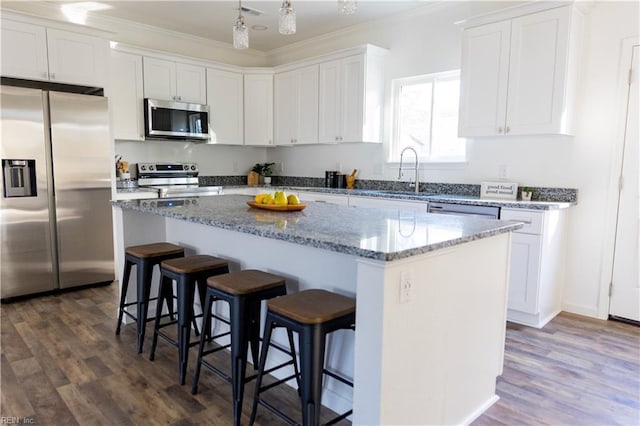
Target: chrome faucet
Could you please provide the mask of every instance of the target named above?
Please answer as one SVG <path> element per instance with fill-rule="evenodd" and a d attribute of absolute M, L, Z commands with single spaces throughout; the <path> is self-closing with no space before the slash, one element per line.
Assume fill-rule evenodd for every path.
<path fill-rule="evenodd" d="M 413 186 L 415 187 L 415 192 L 418 193 L 419 191 L 419 164 L 418 155 L 415 149 L 411 147 L 406 147 L 401 151 L 400 160 L 398 180 L 403 177 L 403 170 L 415 170 L 415 179 L 413 184 L 411 181 L 409 178 L 409 189 Z M 409 150 L 413 152 L 415 156 L 415 166 L 412 168 L 403 168 L 403 156 L 406 150 Z"/>

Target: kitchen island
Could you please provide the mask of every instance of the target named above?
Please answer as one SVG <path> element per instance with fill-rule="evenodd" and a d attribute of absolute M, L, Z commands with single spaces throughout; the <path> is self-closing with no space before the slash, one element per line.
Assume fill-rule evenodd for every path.
<path fill-rule="evenodd" d="M 238 194 L 151 203 L 144 200 L 113 202 L 116 253 L 121 256 L 126 246 L 167 240 L 184 246 L 189 254 L 206 253 L 230 259 L 231 270 L 254 268 L 285 276 L 289 292 L 312 288 L 320 288 L 357 297 L 356 332 L 340 331 L 328 340 L 327 367 L 355 380 L 353 392 L 333 380 L 326 380 L 323 403 L 338 412 L 354 405 L 353 424 L 450 424 L 469 423 L 496 401 L 495 380 L 502 370 L 506 311 L 510 233 L 523 224 L 487 219 L 440 215 L 394 209 L 359 209 L 311 202 L 302 212 L 275 212 L 253 209 L 245 204 L 252 198 Z"/>

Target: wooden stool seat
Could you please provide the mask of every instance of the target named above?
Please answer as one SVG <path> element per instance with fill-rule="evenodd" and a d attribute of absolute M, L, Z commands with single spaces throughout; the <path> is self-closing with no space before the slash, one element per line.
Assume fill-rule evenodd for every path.
<path fill-rule="evenodd" d="M 161 263 L 160 267 L 178 274 L 188 274 L 200 272 L 207 270 L 221 268 L 229 265 L 228 264 L 227 260 L 208 255 L 195 255 L 186 257 L 167 260 Z"/>
<path fill-rule="evenodd" d="M 324 323 L 339 317 L 354 313 L 356 308 L 356 304 L 354 299 L 324 290 L 312 289 L 272 299 L 268 301 L 268 309 L 299 322 L 305 324 L 317 324 Z"/>
<path fill-rule="evenodd" d="M 246 295 L 282 286 L 285 284 L 285 279 L 279 276 L 258 270 L 245 270 L 231 274 L 227 274 L 210 277 L 207 281 L 208 286 L 232 295 Z"/>
<path fill-rule="evenodd" d="M 125 253 L 139 258 L 146 258 L 163 256 L 177 254 L 181 253 L 184 254 L 184 248 L 174 244 L 163 242 L 156 243 L 134 246 L 128 247 L 125 249 Z"/>

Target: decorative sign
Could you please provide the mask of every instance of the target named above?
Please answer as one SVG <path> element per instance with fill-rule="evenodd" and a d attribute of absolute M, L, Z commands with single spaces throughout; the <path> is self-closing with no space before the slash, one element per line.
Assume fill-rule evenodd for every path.
<path fill-rule="evenodd" d="M 517 200 L 517 195 L 518 183 L 500 182 L 481 182 L 481 192 L 480 197 L 484 199 L 500 199 Z"/>

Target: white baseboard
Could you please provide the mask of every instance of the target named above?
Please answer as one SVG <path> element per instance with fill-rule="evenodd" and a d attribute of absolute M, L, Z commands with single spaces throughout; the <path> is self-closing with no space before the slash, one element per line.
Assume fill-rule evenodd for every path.
<path fill-rule="evenodd" d="M 471 424 L 474 421 L 479 417 L 488 409 L 500 399 L 499 396 L 494 394 L 493 396 L 471 413 L 468 417 L 463 420 L 460 424 L 467 425 Z"/>
<path fill-rule="evenodd" d="M 598 316 L 598 306 L 590 306 L 568 303 L 564 303 L 561 310 L 568 312 L 589 317 L 603 319 Z"/>

